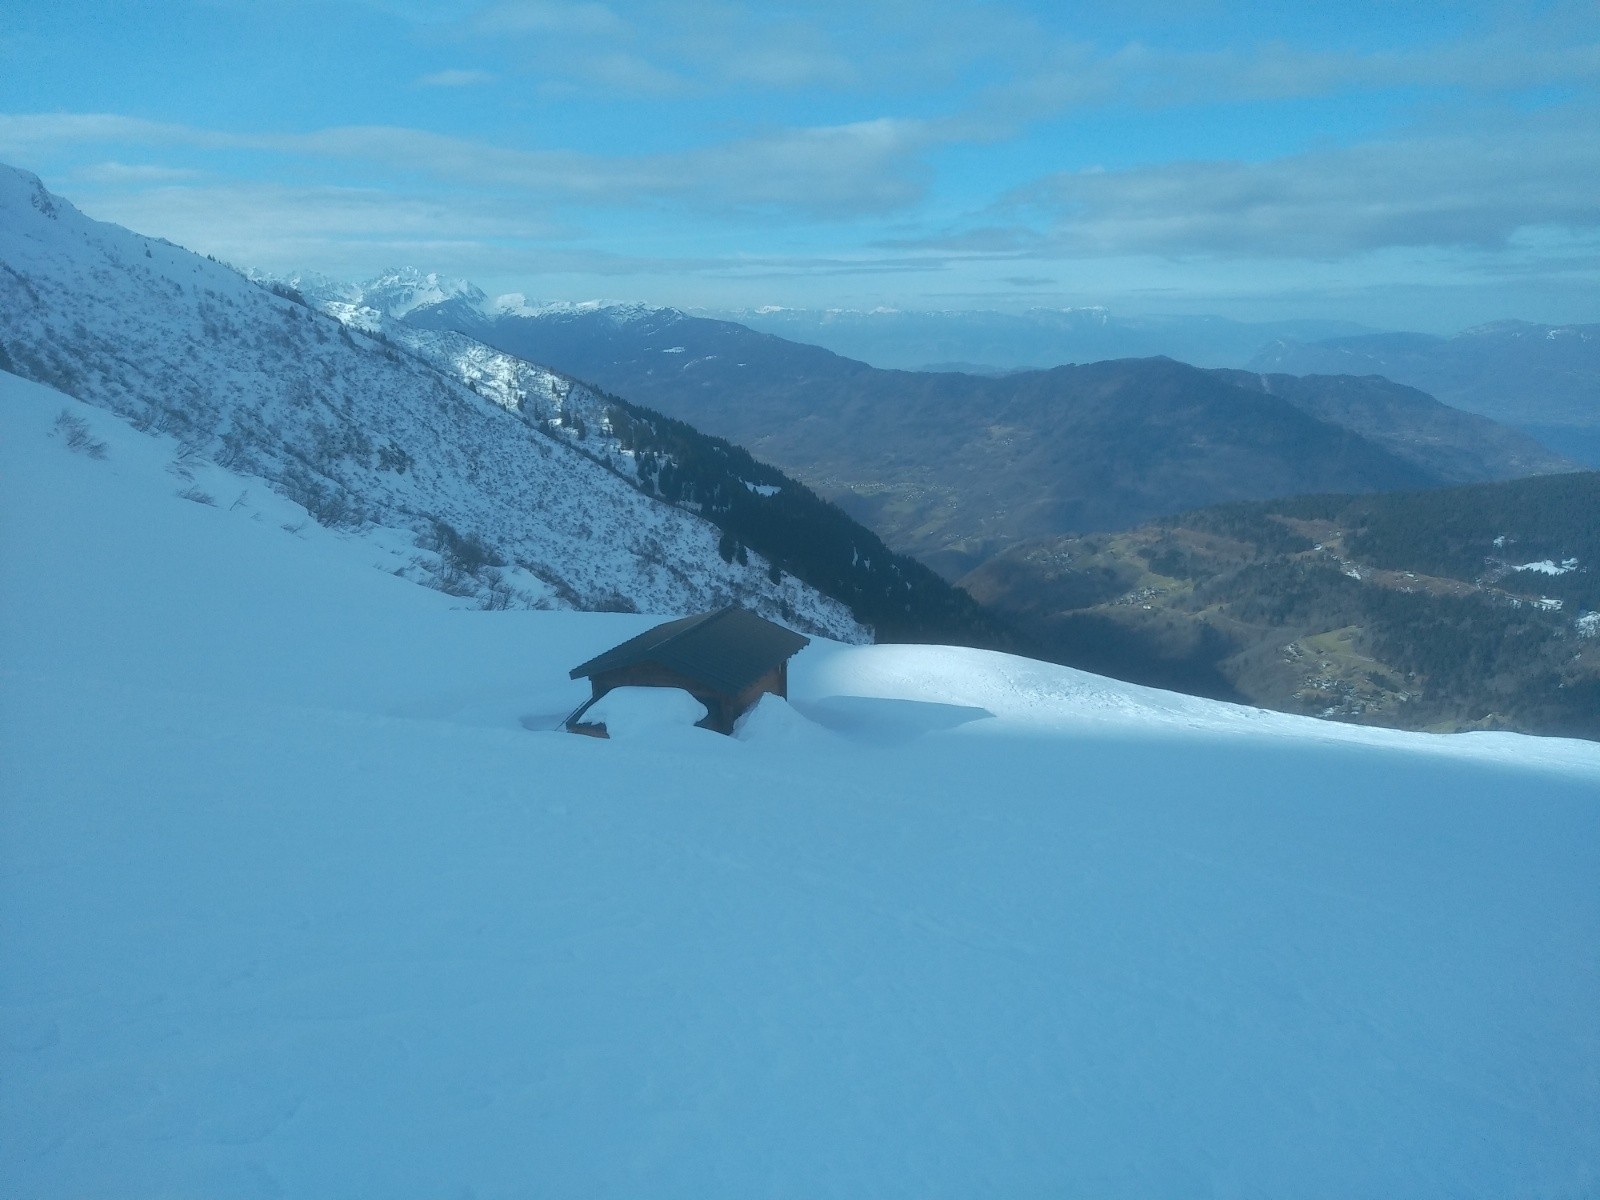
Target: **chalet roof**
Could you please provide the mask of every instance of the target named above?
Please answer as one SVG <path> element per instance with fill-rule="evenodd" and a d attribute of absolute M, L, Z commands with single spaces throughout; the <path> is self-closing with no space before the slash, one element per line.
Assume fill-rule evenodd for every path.
<path fill-rule="evenodd" d="M 729 693 L 737 693 L 809 644 L 809 639 L 733 604 L 715 611 L 678 619 L 655 627 L 574 668 L 569 675 L 574 679 L 592 676 L 631 665 L 652 662 Z"/>

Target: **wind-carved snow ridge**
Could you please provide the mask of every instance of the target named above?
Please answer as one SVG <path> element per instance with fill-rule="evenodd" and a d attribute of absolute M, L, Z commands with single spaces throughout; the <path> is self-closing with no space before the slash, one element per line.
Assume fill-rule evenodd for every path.
<path fill-rule="evenodd" d="M 224 265 L 85 216 L 26 172 L 0 166 L 0 367 L 127 417 L 143 430 L 173 435 L 191 459 L 209 459 L 235 473 L 261 478 L 327 526 L 357 537 L 398 529 L 416 543 L 416 554 L 396 572 L 488 607 L 568 608 L 674 613 L 738 603 L 805 630 L 858 642 L 866 634 L 842 605 L 789 577 L 773 585 L 757 556 L 728 563 L 718 554 L 719 530 L 698 516 L 648 497 L 631 484 L 630 465 L 585 420 L 594 398 L 566 381 L 453 334 L 408 333 L 405 344 L 390 339 L 384 311 L 449 298 L 481 305 L 482 292 L 415 272 L 395 272 L 381 289 L 349 289 L 320 279 L 313 290 L 344 310 L 349 327 L 301 303 L 295 288 L 259 286 Z"/>

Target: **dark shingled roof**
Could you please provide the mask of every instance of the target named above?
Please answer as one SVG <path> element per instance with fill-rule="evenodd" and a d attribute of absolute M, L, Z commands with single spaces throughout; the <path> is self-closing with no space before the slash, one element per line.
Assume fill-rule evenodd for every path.
<path fill-rule="evenodd" d="M 572 679 L 592 676 L 634 664 L 653 662 L 728 693 L 738 693 L 810 643 L 808 638 L 734 605 L 661 624 L 578 666 L 569 673 Z"/>

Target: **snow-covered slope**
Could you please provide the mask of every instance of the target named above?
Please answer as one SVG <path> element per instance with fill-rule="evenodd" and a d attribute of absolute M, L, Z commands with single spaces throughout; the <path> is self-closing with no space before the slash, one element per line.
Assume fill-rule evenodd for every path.
<path fill-rule="evenodd" d="M 794 480 L 729 443 L 478 340 L 471 332 L 488 320 L 481 292 L 462 282 L 444 283 L 416 272 L 402 272 L 357 286 L 294 277 L 264 281 L 310 302 L 348 327 L 405 349 L 605 467 L 641 491 L 702 516 L 720 529 L 719 552 L 724 561 L 765 562 L 769 581 L 784 585 L 788 574 L 845 604 L 860 628 L 857 641 L 870 629 L 879 640 L 1014 647 L 1016 637 L 959 590 L 914 560 L 893 553 L 880 538 Z M 608 308 L 604 316 L 619 330 L 632 321 L 660 319 L 661 310 Z M 779 613 L 787 617 L 798 598 L 780 590 Z M 416 298 L 434 294 L 454 297 L 437 303 Z"/>
<path fill-rule="evenodd" d="M 625 452 L 605 433 L 605 399 L 580 382 L 492 348 L 460 332 L 411 326 L 383 307 L 375 306 L 362 287 L 352 288 L 353 299 L 316 298 L 317 307 L 343 325 L 406 349 L 505 409 L 519 413 L 564 443 L 581 448 L 591 459 L 605 462 L 613 472 L 637 478 Z"/>
<path fill-rule="evenodd" d="M 1151 692 L 1000 654 L 816 642 L 793 661 L 793 706 L 764 702 L 735 739 L 669 726 L 606 742 L 542 731 L 582 694 L 566 669 L 649 624 L 637 615 L 467 610 L 369 566 L 374 546 L 305 522 L 291 503 L 214 464 L 195 473 L 217 504 L 192 503 L 168 469 L 176 444 L 38 386 L 0 375 L 0 931 L 0 1195 L 42 1200 L 178 1197 L 841 1197 L 969 1200 L 970 1196 L 1583 1197 L 1600 1190 L 1600 892 L 1600 746 L 1500 735 L 1434 738 L 1341 727 Z"/>
<path fill-rule="evenodd" d="M 258 272 L 251 275 L 263 282 L 275 282 L 294 288 L 310 303 L 323 308 L 331 304 L 353 304 L 395 321 L 422 310 L 439 310 L 430 316 L 430 323 L 459 329 L 502 316 L 601 315 L 618 325 L 662 314 L 677 317 L 685 315 L 675 309 L 653 307 L 642 303 L 600 299 L 584 301 L 535 301 L 518 292 L 492 298 L 469 280 L 447 278 L 412 267 L 394 268 L 361 283 L 338 280 L 313 271 L 282 275 Z"/>
<path fill-rule="evenodd" d="M 348 327 L 402 346 L 507 409 L 521 412 L 599 459 L 621 459 L 620 448 L 604 434 L 604 398 L 580 381 L 490 347 L 465 332 L 501 313 L 605 311 L 621 323 L 650 309 L 602 302 L 542 305 L 531 309 L 519 294 L 493 302 L 470 281 L 442 279 L 436 274 L 403 267 L 357 285 L 312 275 L 256 276 L 259 282 L 291 288 L 313 306 Z M 428 325 L 407 322 L 405 317 L 425 311 Z M 629 474 L 625 464 L 616 460 L 612 468 Z"/>
<path fill-rule="evenodd" d="M 25 172 L 0 169 L 0 365 L 179 438 L 188 458 L 209 458 L 269 483 L 325 523 L 358 532 L 384 528 L 406 532 L 418 546 L 399 571 L 493 606 L 609 608 L 656 612 L 704 609 L 733 600 L 811 631 L 858 639 L 866 635 L 842 605 L 787 577 L 773 584 L 759 555 L 728 563 L 718 552 L 720 531 L 693 513 L 655 501 L 538 421 L 496 403 L 401 347 L 353 333 L 323 315 L 180 248 L 88 219 Z M 391 279 L 390 303 L 436 303 L 462 295 L 434 278 Z M 545 391 L 566 386 L 542 376 Z"/>

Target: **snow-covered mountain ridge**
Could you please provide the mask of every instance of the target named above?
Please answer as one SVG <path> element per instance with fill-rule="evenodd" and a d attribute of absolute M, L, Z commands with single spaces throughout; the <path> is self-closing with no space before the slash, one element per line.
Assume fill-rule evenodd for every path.
<path fill-rule="evenodd" d="M 703 515 L 720 527 L 719 554 L 743 563 L 752 553 L 764 559 L 774 583 L 788 573 L 848 605 L 851 614 L 881 640 L 951 643 L 1016 649 L 1016 635 L 924 564 L 891 551 L 878 536 L 798 482 L 734 444 L 704 434 L 691 425 L 590 386 L 509 351 L 484 344 L 507 321 L 597 321 L 622 337 L 670 328 L 687 318 L 678 310 L 584 304 L 548 307 L 539 318 L 528 318 L 514 305 L 488 304 L 478 289 L 408 270 L 357 286 L 297 276 L 263 280 L 287 295 L 308 301 L 350 328 L 405 348 L 587 455 L 647 493 Z M 449 292 L 449 300 L 417 299 Z"/>
<path fill-rule="evenodd" d="M 654 612 L 694 611 L 734 601 L 811 631 L 858 640 L 867 634 L 842 604 L 773 569 L 759 556 L 721 554 L 722 532 L 698 515 L 641 493 L 626 453 L 604 445 L 576 446 L 545 420 L 582 407 L 589 394 L 563 379 L 473 348 L 465 336 L 411 339 L 407 348 L 356 332 L 211 260 L 85 217 L 26 172 L 0 167 L 0 365 L 180 439 L 187 451 L 266 481 L 324 522 L 356 533 L 378 527 L 406 531 L 418 542 L 416 560 L 400 573 L 494 606 L 617 608 Z M 387 304 L 479 302 L 481 296 L 426 276 L 399 273 L 389 281 Z M 480 384 L 498 403 L 453 376 L 470 374 L 481 361 Z M 534 420 L 521 411 L 522 399 L 537 400 Z"/>
<path fill-rule="evenodd" d="M 435 272 L 424 273 L 414 268 L 395 269 L 362 287 L 362 302 L 375 305 L 394 318 L 402 317 L 417 307 L 459 302 L 469 306 L 481 308 L 488 303 L 488 296 L 468 281 L 443 279 Z"/>
<path fill-rule="evenodd" d="M 339 303 L 369 309 L 396 322 L 421 309 L 444 309 L 459 325 L 470 324 L 475 315 L 486 320 L 501 316 L 530 317 L 601 314 L 618 324 L 661 315 L 683 316 L 679 309 L 605 298 L 580 301 L 548 301 L 532 299 L 521 293 L 510 293 L 492 298 L 469 279 L 449 279 L 413 266 L 391 269 L 360 283 L 338 280 L 316 272 L 276 273 L 256 271 L 246 272 L 253 280 L 290 286 L 314 306 L 325 308 Z"/>

